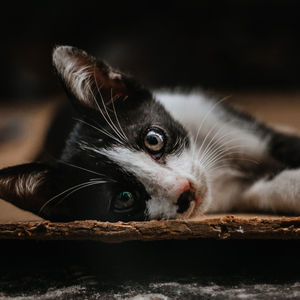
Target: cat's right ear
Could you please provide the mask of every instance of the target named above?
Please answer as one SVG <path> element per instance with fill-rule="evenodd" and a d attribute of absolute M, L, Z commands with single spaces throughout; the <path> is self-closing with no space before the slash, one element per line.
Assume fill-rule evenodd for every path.
<path fill-rule="evenodd" d="M 103 109 L 105 104 L 108 108 L 112 103 L 116 104 L 126 102 L 131 99 L 144 99 L 151 96 L 150 92 L 143 88 L 131 78 L 117 70 L 113 69 L 102 61 L 98 61 L 92 56 L 88 55 L 85 51 L 69 46 L 57 46 L 53 52 L 53 64 L 67 91 L 76 106 L 96 110 Z"/>

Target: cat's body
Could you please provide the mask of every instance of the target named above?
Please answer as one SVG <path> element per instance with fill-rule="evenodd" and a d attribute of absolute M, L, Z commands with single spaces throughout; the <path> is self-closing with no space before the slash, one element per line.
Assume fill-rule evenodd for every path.
<path fill-rule="evenodd" d="M 14 204 L 53 220 L 94 219 L 113 221 L 184 217 L 193 217 L 204 213 L 254 210 L 300 214 L 300 156 L 300 141 L 298 137 L 281 134 L 258 122 L 253 118 L 225 105 L 223 100 L 215 101 L 199 93 L 161 92 L 153 94 L 125 75 L 88 56 L 85 52 L 69 47 L 57 47 L 53 56 L 54 65 L 66 88 L 78 113 L 78 118 L 59 160 L 52 162 L 34 163 L 5 169 L 0 172 L 0 196 Z"/>

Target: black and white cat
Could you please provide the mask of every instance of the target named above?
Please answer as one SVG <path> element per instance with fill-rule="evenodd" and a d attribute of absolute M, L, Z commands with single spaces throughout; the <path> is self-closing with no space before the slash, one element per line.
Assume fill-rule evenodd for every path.
<path fill-rule="evenodd" d="M 0 197 L 24 209 L 29 210 L 47 219 L 63 221 L 78 219 L 96 219 L 105 221 L 157 219 L 161 218 L 194 217 L 203 213 L 240 211 L 261 211 L 300 214 L 300 168 L 300 141 L 298 137 L 279 133 L 258 122 L 254 118 L 197 93 L 152 93 L 138 84 L 130 77 L 89 56 L 85 52 L 69 46 L 59 46 L 53 52 L 53 63 L 79 116 L 74 127 L 70 133 L 60 159 L 53 162 L 38 162 L 6 168 L 0 171 Z"/>

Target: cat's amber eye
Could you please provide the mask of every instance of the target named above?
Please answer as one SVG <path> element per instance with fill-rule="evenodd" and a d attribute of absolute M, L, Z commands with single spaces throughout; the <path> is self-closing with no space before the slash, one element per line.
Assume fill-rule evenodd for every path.
<path fill-rule="evenodd" d="M 130 210 L 134 205 L 135 201 L 135 198 L 133 194 L 127 191 L 122 191 L 124 192 L 121 192 L 117 195 L 115 200 L 113 204 L 115 212 L 122 212 Z"/>
<path fill-rule="evenodd" d="M 145 136 L 144 140 L 144 144 L 147 149 L 148 150 L 152 153 L 158 153 L 162 151 L 164 147 L 165 143 L 164 134 L 157 129 L 150 129 Z"/>

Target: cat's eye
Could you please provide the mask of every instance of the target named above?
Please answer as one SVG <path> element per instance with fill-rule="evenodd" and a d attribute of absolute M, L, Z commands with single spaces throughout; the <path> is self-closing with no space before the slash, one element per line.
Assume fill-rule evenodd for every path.
<path fill-rule="evenodd" d="M 117 195 L 113 204 L 114 210 L 114 211 L 119 212 L 124 212 L 129 210 L 133 207 L 135 203 L 135 199 L 134 195 L 130 192 L 126 191 L 122 191 Z"/>
<path fill-rule="evenodd" d="M 152 153 L 158 153 L 162 151 L 164 147 L 165 143 L 165 139 L 163 134 L 161 130 L 157 129 L 150 129 L 147 133 L 144 138 L 144 144 L 147 149 L 148 150 Z"/>

